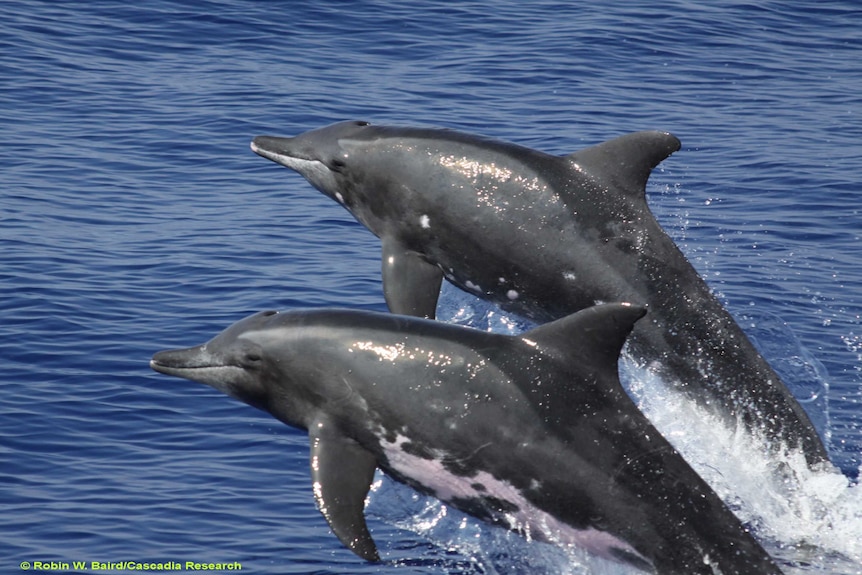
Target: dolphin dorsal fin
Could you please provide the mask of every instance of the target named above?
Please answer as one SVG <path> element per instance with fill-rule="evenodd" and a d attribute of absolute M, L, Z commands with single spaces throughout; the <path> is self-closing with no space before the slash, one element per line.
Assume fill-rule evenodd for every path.
<path fill-rule="evenodd" d="M 321 512 L 340 541 L 357 555 L 368 561 L 380 561 L 377 548 L 368 530 L 364 515 L 365 500 L 371 484 L 376 466 L 375 457 L 353 440 L 341 435 L 332 423 L 320 417 L 309 426 L 311 469 L 314 495 Z"/>
<path fill-rule="evenodd" d="M 669 133 L 657 131 L 642 131 L 624 135 L 565 156 L 580 171 L 593 178 L 622 189 L 628 194 L 645 199 L 646 184 L 653 168 L 681 147 L 679 139 Z"/>
<path fill-rule="evenodd" d="M 594 306 L 541 326 L 522 334 L 521 339 L 545 353 L 559 358 L 571 358 L 580 362 L 587 362 L 602 368 L 616 370 L 620 353 L 625 342 L 636 322 L 646 314 L 646 308 L 628 303 L 614 303 Z"/>

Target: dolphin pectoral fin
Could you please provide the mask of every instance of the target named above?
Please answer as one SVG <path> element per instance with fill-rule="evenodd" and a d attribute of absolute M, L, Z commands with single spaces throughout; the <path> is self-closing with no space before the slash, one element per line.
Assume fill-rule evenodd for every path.
<path fill-rule="evenodd" d="M 384 294 L 389 310 L 393 313 L 434 319 L 443 276 L 442 271 L 436 266 L 428 262 L 418 254 L 405 248 L 400 242 L 390 239 L 382 239 L 382 271 Z"/>
<path fill-rule="evenodd" d="M 657 131 L 643 131 L 624 135 L 566 156 L 570 162 L 578 165 L 585 173 L 622 188 L 629 194 L 645 199 L 646 184 L 653 168 L 681 147 L 679 139 L 669 133 Z"/>
<path fill-rule="evenodd" d="M 364 515 L 365 500 L 371 484 L 376 466 L 376 461 L 373 455 L 354 441 L 337 433 L 327 421 L 317 420 L 309 429 L 311 444 L 311 471 L 314 495 L 318 506 L 333 532 L 344 545 L 360 557 L 368 561 L 379 561 L 379 554 L 367 527 Z"/>

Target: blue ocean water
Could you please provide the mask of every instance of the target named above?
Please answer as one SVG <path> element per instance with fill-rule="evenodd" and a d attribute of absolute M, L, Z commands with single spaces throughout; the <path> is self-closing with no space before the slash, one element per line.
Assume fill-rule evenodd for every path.
<path fill-rule="evenodd" d="M 662 128 L 679 136 L 684 147 L 656 170 L 648 188 L 650 204 L 661 222 L 809 409 L 843 474 L 811 477 L 805 493 L 776 497 L 745 452 L 709 479 L 784 564 L 788 573 L 862 573 L 862 497 L 853 483 L 862 464 L 862 101 L 862 11 L 855 2 L 630 2 L 613 5 L 546 1 L 398 2 L 255 2 L 248 0 L 117 2 L 6 0 L 0 6 L 0 343 L 3 371 L 0 377 L 0 573 L 19 573 L 21 563 L 62 562 L 238 562 L 250 573 L 618 573 L 621 568 L 538 545 L 481 524 L 380 477 L 368 506 L 369 522 L 385 563 L 366 565 L 341 547 L 314 506 L 308 473 L 307 437 L 208 388 L 151 373 L 147 361 L 156 350 L 200 343 L 253 310 L 335 305 L 383 311 L 378 240 L 301 178 L 252 154 L 247 145 L 259 133 L 290 135 L 345 118 L 476 131 L 561 155 L 633 130 Z M 645 410 L 705 475 L 716 467 L 713 439 L 687 433 L 698 418 L 670 400 L 645 404 Z M 445 289 L 442 316 L 478 327 L 506 327 L 512 322 L 455 290 Z M 635 372 L 632 393 L 654 385 Z"/>

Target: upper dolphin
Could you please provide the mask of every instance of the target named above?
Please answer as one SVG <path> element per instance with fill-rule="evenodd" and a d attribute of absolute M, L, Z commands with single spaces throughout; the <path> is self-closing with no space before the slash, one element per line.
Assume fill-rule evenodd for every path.
<path fill-rule="evenodd" d="M 602 302 L 629 301 L 648 306 L 650 319 L 639 323 L 631 337 L 632 355 L 661 370 L 666 379 L 718 414 L 761 432 L 772 447 L 802 448 L 810 465 L 828 461 L 827 450 L 806 413 L 656 220 L 646 204 L 646 184 L 652 169 L 681 146 L 672 134 L 651 131 L 632 133 L 565 156 L 555 156 L 514 144 L 446 129 L 385 127 L 350 120 L 288 138 L 258 136 L 250 144 L 255 153 L 299 172 L 315 187 L 341 204 L 382 240 L 384 294 L 391 312 L 434 318 L 442 277 L 467 291 L 534 320 L 547 321 Z"/>
<path fill-rule="evenodd" d="M 778 573 L 782 572 L 729 509 L 637 409 L 618 381 L 618 352 L 644 308 L 617 303 L 587 309 L 517 336 L 494 334 L 444 323 L 391 314 L 343 310 L 320 310 L 258 313 L 234 324 L 202 346 L 156 353 L 150 365 L 159 372 L 205 383 L 310 433 L 312 488 L 321 511 L 340 540 L 360 556 L 373 561 L 379 557 L 363 516 L 364 503 L 376 466 L 394 478 L 478 517 L 536 539 L 563 545 L 578 545 L 600 555 L 665 575 Z"/>

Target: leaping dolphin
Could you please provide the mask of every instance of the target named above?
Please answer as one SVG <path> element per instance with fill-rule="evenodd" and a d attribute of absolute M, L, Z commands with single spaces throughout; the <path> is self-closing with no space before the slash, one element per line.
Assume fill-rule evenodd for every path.
<path fill-rule="evenodd" d="M 638 410 L 618 381 L 617 363 L 621 347 L 644 308 L 608 303 L 550 323 L 518 336 L 501 335 L 418 318 L 362 311 L 332 310 L 257 313 L 233 325 L 202 346 L 156 353 L 149 365 L 158 372 L 203 382 L 310 434 L 313 491 L 320 510 L 341 542 L 365 560 L 380 559 L 364 518 L 364 501 L 377 466 L 390 476 L 480 518 L 539 540 L 562 545 L 578 545 L 598 555 L 662 574 L 781 574 L 780 569 L 728 508 Z"/>
<path fill-rule="evenodd" d="M 342 122 L 291 138 L 259 136 L 250 144 L 255 153 L 299 172 L 315 187 L 341 204 L 382 240 L 382 269 L 385 297 L 391 312 L 433 318 L 443 277 L 465 290 L 539 322 L 555 319 L 602 302 L 630 301 L 649 306 L 650 317 L 636 326 L 629 346 L 635 357 L 657 367 L 669 381 L 734 425 L 738 421 L 763 434 L 772 447 L 802 448 L 810 465 L 828 461 L 827 450 L 807 414 L 651 214 L 644 189 L 652 169 L 681 146 L 676 136 L 658 131 L 628 134 L 566 156 L 554 156 L 514 144 L 444 129 L 382 127 L 363 122 Z"/>

